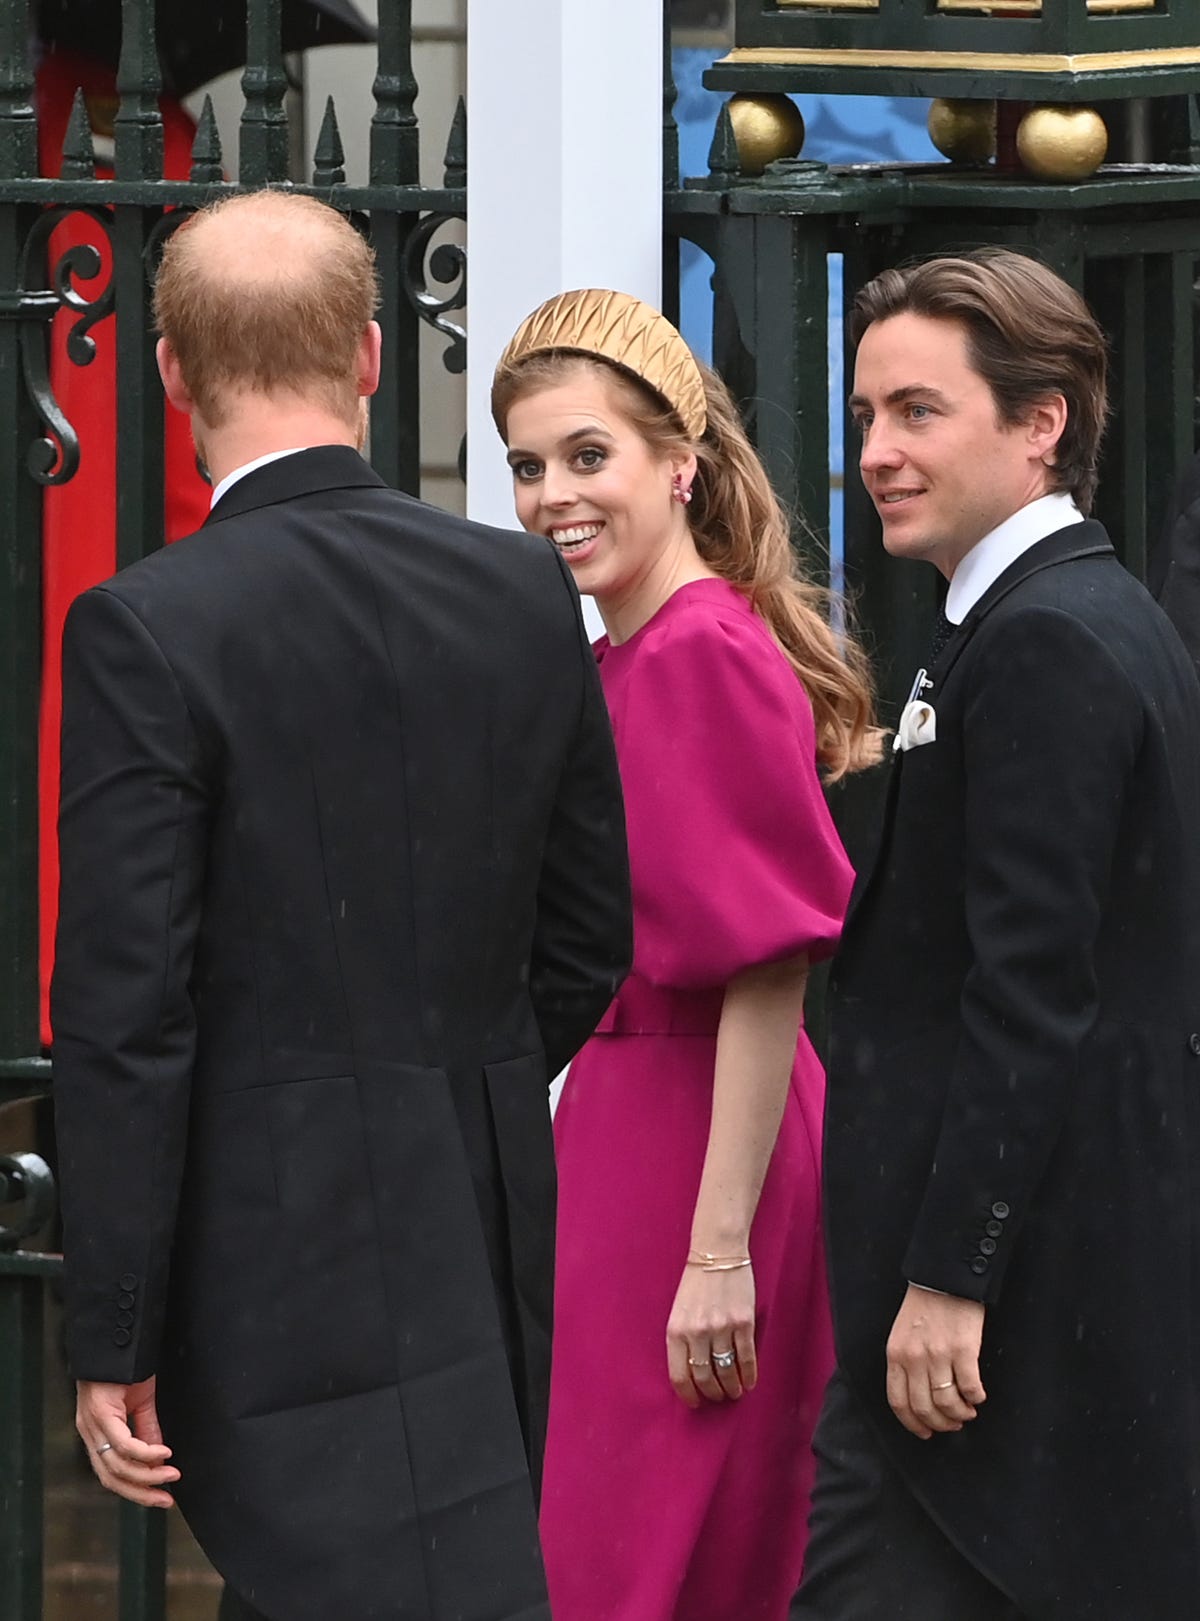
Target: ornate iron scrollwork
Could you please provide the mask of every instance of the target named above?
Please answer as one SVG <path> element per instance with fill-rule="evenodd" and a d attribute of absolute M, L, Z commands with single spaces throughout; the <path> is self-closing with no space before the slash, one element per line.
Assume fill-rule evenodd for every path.
<path fill-rule="evenodd" d="M 178 207 L 166 211 L 149 232 L 143 254 L 147 283 L 152 288 L 156 279 L 159 266 L 167 241 L 195 212 L 192 208 Z"/>
<path fill-rule="evenodd" d="M 40 214 L 26 239 L 22 259 L 20 288 L 0 302 L 0 317 L 20 321 L 22 366 L 28 396 L 46 431 L 30 445 L 26 459 L 32 478 L 46 486 L 66 483 L 79 468 L 79 437 L 56 401 L 51 384 L 47 324 L 65 307 L 78 315 L 67 335 L 68 358 L 80 367 L 90 364 L 96 352 L 90 329 L 113 312 L 116 292 L 111 278 L 94 298 L 84 298 L 76 283 L 94 280 L 102 271 L 102 257 L 94 246 L 82 242 L 66 250 L 52 267 L 50 289 L 36 288 L 36 280 L 42 277 L 50 236 L 66 218 L 81 214 L 94 221 L 107 235 L 110 221 L 102 211 L 61 207 Z"/>
<path fill-rule="evenodd" d="M 0 1224 L 0 1250 L 12 1250 L 46 1226 L 54 1214 L 56 1199 L 54 1178 L 45 1161 L 35 1154 L 22 1152 L 0 1157 L 0 1209 L 15 1205 L 17 1209 L 15 1222 Z"/>
<path fill-rule="evenodd" d="M 465 249 L 457 243 L 443 243 L 430 250 L 433 239 L 441 229 L 459 217 L 453 214 L 433 213 L 422 219 L 406 243 L 403 270 L 403 290 L 412 307 L 423 321 L 451 340 L 442 359 L 447 371 L 457 375 L 466 370 L 466 330 L 448 318 L 451 313 L 465 308 L 467 297 L 467 262 Z M 453 291 L 443 298 L 430 290 L 429 277 L 444 286 L 453 286 Z"/>

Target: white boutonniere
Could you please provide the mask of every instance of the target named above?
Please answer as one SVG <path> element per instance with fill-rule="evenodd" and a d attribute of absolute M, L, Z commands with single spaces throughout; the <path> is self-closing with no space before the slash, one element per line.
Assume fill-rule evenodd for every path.
<path fill-rule="evenodd" d="M 922 668 L 917 674 L 907 702 L 901 714 L 893 744 L 894 751 L 907 750 L 936 741 L 936 713 L 932 705 L 920 695 L 933 686 Z"/>

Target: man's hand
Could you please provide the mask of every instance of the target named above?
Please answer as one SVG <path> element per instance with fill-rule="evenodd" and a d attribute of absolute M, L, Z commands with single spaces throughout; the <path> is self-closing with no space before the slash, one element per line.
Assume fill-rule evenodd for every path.
<path fill-rule="evenodd" d="M 155 1378 L 131 1385 L 81 1381 L 77 1385 L 76 1427 L 86 1447 L 97 1477 L 105 1487 L 139 1506 L 172 1508 L 174 1500 L 164 1488 L 180 1478 L 180 1471 L 168 1463 L 172 1452 L 163 1442 L 155 1404 Z"/>
<path fill-rule="evenodd" d="M 936 1432 L 958 1431 L 976 1415 L 978 1405 L 987 1399 L 978 1371 L 985 1310 L 981 1303 L 955 1296 L 933 1293 L 910 1284 L 887 1343 L 887 1392 L 890 1405 L 902 1425 L 923 1440 Z"/>

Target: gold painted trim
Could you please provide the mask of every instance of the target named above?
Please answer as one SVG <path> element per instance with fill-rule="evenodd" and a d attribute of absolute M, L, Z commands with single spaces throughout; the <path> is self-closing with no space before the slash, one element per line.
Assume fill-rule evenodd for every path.
<path fill-rule="evenodd" d="M 1002 0 L 1002 3 L 989 3 L 989 0 L 937 0 L 937 10 L 942 13 L 966 11 L 977 13 L 1008 15 L 1040 15 L 1042 11 L 1042 0 Z M 1156 0 L 1149 0 L 1150 5 L 1154 4 Z"/>
<path fill-rule="evenodd" d="M 1050 73 L 1102 72 L 1151 67 L 1200 67 L 1200 45 L 1185 47 L 1150 49 L 1138 52 L 1055 54 L 899 50 L 817 49 L 773 47 L 736 47 L 713 66 L 798 66 Z"/>
<path fill-rule="evenodd" d="M 787 9 L 811 8 L 825 11 L 840 10 L 879 11 L 880 0 L 777 0 L 780 10 Z M 978 0 L 972 0 L 973 4 Z"/>
<path fill-rule="evenodd" d="M 1092 14 L 1111 13 L 1129 13 L 1154 10 L 1157 0 L 1087 0 L 1087 10 Z"/>

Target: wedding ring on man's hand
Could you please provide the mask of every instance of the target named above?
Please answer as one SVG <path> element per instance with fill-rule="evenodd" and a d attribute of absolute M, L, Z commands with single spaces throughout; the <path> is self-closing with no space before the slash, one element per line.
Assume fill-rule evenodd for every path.
<path fill-rule="evenodd" d="M 931 1386 L 931 1390 L 935 1392 L 953 1388 L 956 1380 L 952 1379 L 943 1383 L 936 1384 Z"/>
<path fill-rule="evenodd" d="M 113 1444 L 105 1442 L 96 1449 L 96 1454 L 97 1458 L 106 1452 L 113 1449 Z"/>
<path fill-rule="evenodd" d="M 734 1366 L 736 1359 L 736 1351 L 731 1348 L 725 1351 L 714 1351 L 712 1357 L 713 1365 L 722 1370 L 728 1370 Z"/>

